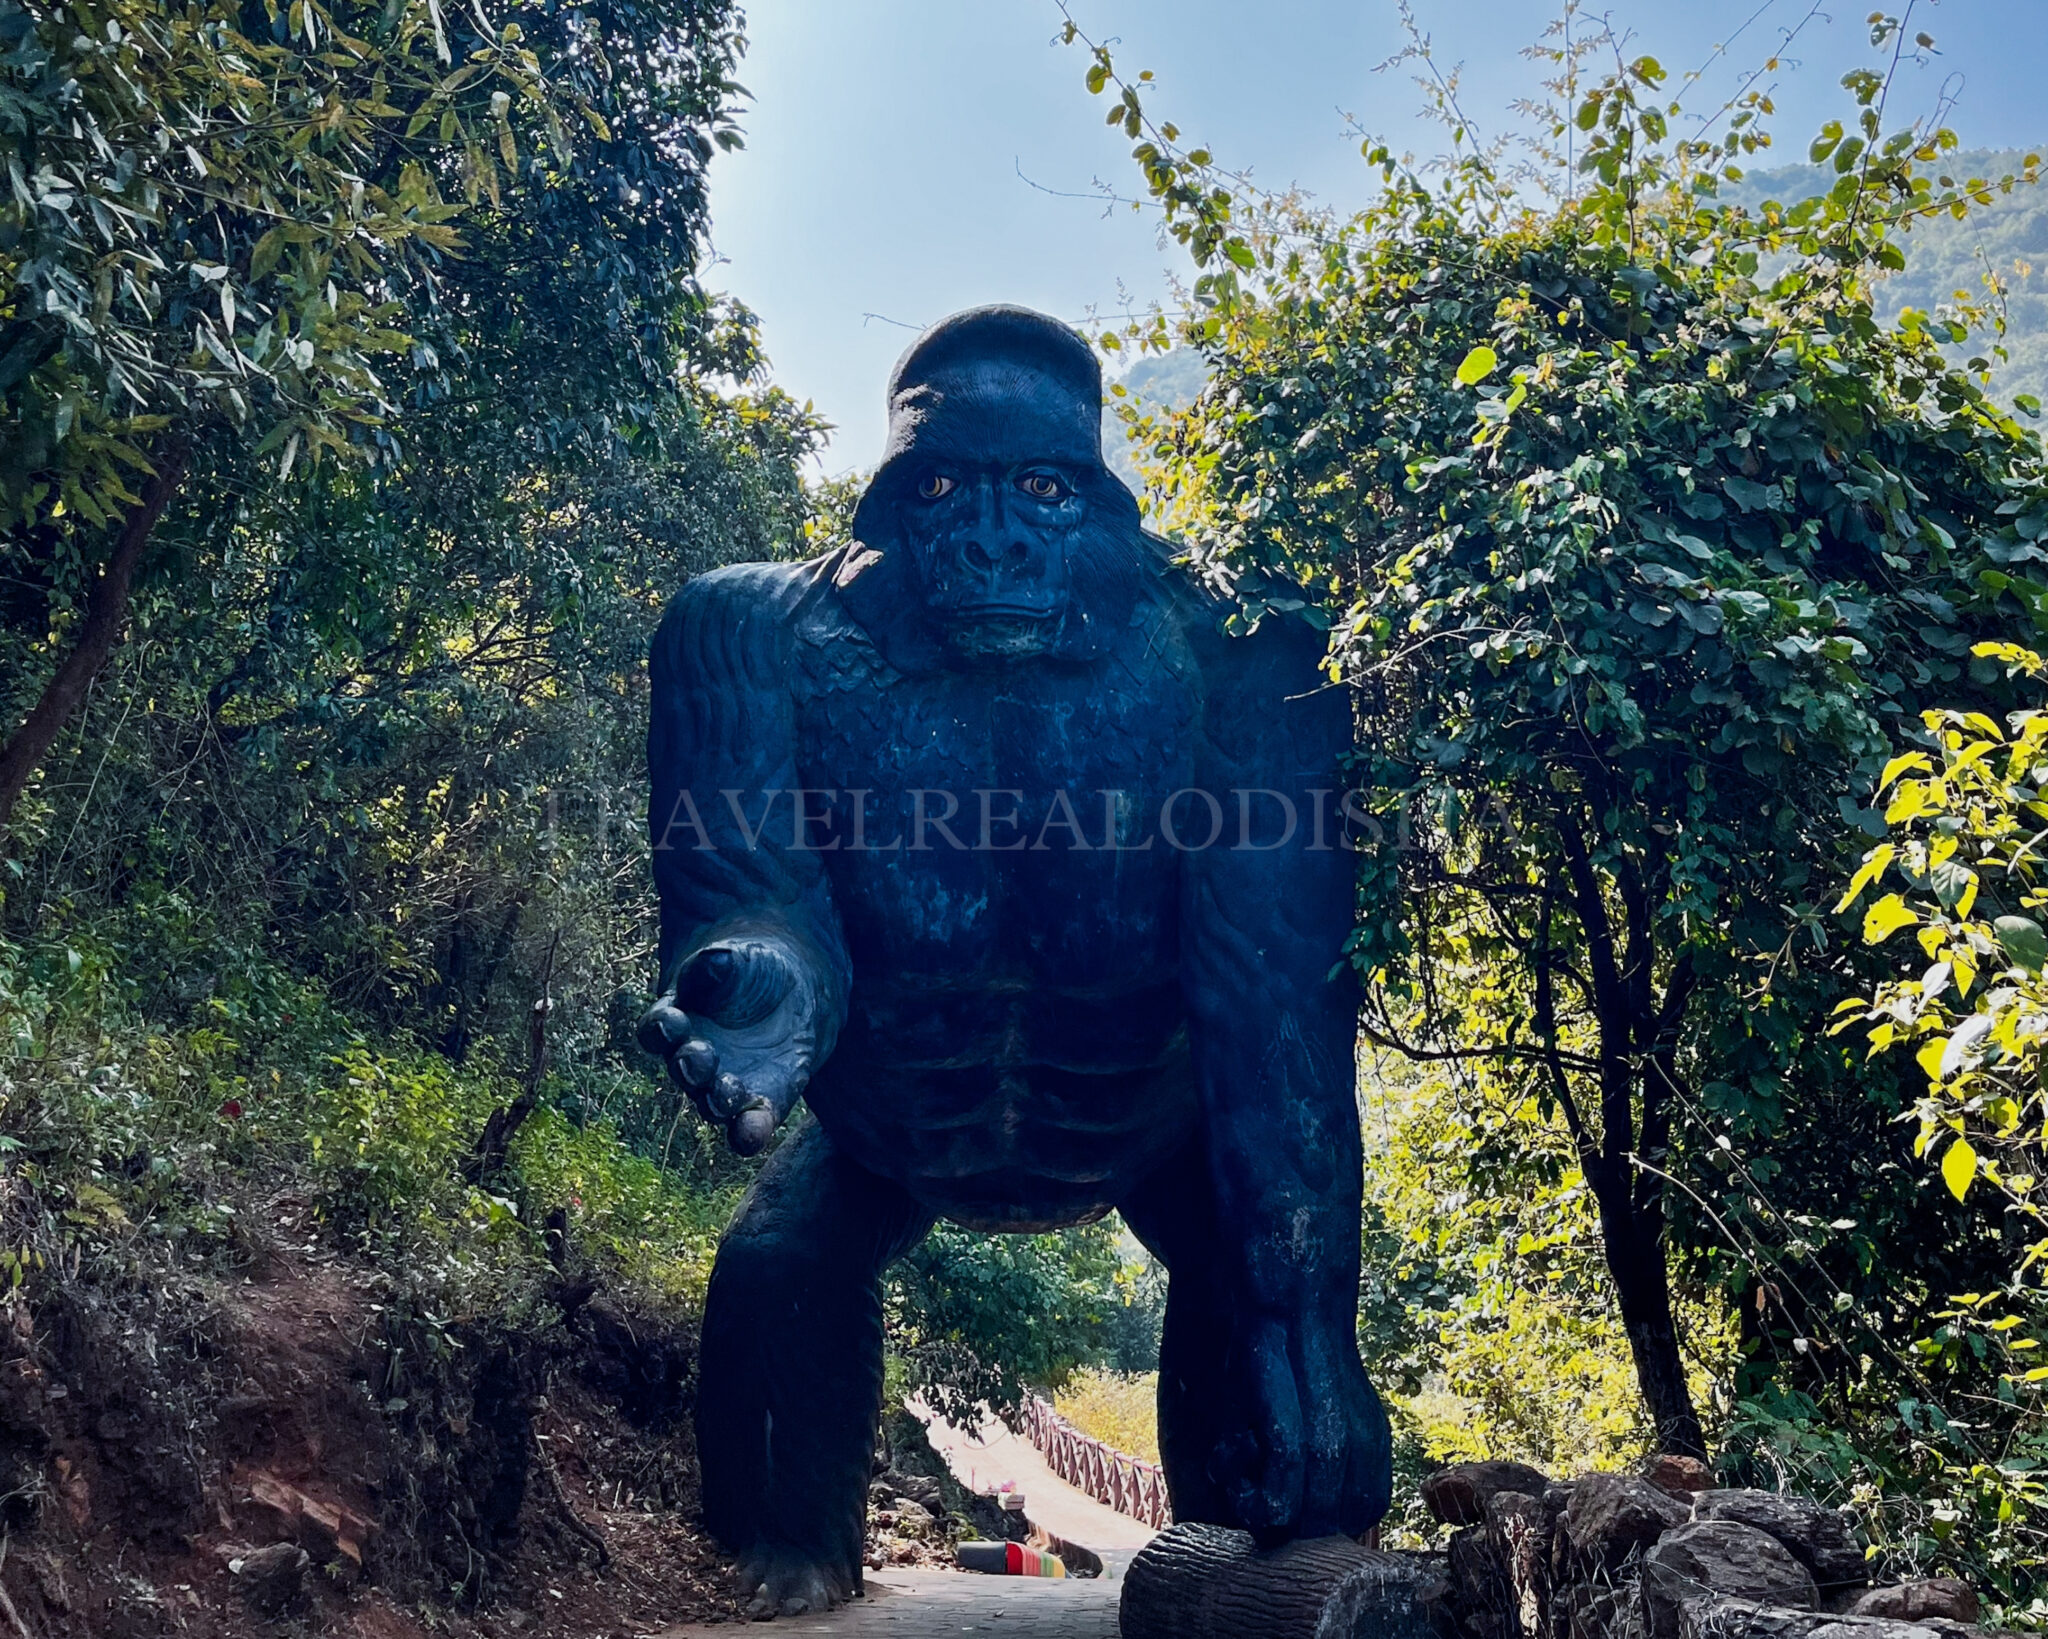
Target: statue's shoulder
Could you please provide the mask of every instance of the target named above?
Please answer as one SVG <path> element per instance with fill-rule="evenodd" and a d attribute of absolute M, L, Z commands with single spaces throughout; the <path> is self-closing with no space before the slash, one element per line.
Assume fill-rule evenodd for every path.
<path fill-rule="evenodd" d="M 725 565 L 692 578 L 671 598 L 653 644 L 652 660 L 656 673 L 761 677 L 784 676 L 808 613 L 831 595 L 830 577 L 839 553 L 800 562 L 755 562 Z"/>
<path fill-rule="evenodd" d="M 1204 572 L 1185 547 L 1145 530 L 1142 543 L 1164 617 L 1178 627 L 1196 664 L 1206 673 L 1221 668 L 1227 673 L 1260 661 L 1312 675 L 1327 647 L 1327 636 L 1291 612 L 1267 612 L 1249 635 L 1233 619 L 1250 602 L 1278 600 L 1283 611 L 1290 602 L 1299 607 L 1303 592 L 1261 572 L 1229 578 Z"/>

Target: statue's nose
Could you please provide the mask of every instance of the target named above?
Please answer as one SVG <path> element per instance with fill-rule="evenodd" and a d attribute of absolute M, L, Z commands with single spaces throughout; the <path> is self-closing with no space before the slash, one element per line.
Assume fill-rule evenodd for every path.
<path fill-rule="evenodd" d="M 960 546 L 961 556 L 967 566 L 976 573 L 988 576 L 1004 571 L 1014 574 L 1024 569 L 1030 555 L 1030 544 L 1010 529 L 1010 520 L 997 485 L 985 482 L 978 486 L 977 507 L 971 530 Z"/>
<path fill-rule="evenodd" d="M 1029 555 L 1029 545 L 1021 540 L 1013 539 L 992 549 L 984 544 L 981 538 L 967 540 L 962 549 L 962 555 L 969 567 L 980 573 L 992 574 L 1000 568 L 1015 573 L 1023 569 Z"/>

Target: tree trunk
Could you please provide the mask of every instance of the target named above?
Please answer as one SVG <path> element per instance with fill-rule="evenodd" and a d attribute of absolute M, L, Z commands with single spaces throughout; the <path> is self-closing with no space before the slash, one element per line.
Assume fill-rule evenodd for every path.
<path fill-rule="evenodd" d="M 1638 1209 L 1625 1161 L 1614 1176 L 1596 1182 L 1604 1249 L 1642 1393 L 1654 1425 L 1660 1452 L 1707 1459 L 1703 1430 L 1691 1400 L 1671 1306 L 1668 1275 L 1661 1238 L 1661 1213 L 1647 1214 Z"/>
<path fill-rule="evenodd" d="M 156 452 L 156 469 L 137 504 L 128 513 L 112 551 L 90 591 L 73 646 L 22 723 L 0 751 L 0 828 L 7 825 L 19 796 L 76 711 L 111 652 L 125 622 L 134 575 L 161 514 L 183 479 L 188 451 L 176 443 Z"/>

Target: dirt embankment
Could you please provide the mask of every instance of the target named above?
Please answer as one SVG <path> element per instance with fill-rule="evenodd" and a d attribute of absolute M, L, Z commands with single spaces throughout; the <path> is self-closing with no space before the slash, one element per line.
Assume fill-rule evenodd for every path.
<path fill-rule="evenodd" d="M 134 1260 L 92 1268 L 81 1255 L 23 1266 L 0 1323 L 0 1639 L 254 1639 L 254 1635 L 317 1634 L 349 1639 L 509 1636 L 592 1639 L 737 1614 L 719 1558 L 689 1518 L 697 1489 L 688 1422 L 696 1342 L 684 1327 L 624 1307 L 586 1281 L 564 1278 L 522 1319 L 449 1324 L 397 1298 L 388 1276 L 324 1245 L 302 1203 L 262 1202 L 241 1268 L 193 1273 L 164 1258 L 150 1275 Z"/>

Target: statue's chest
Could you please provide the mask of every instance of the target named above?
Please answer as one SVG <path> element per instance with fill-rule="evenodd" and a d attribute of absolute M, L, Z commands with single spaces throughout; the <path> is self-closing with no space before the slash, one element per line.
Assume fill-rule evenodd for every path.
<path fill-rule="evenodd" d="M 1142 670 L 1122 665 L 1084 669 L 1024 668 L 999 675 L 870 676 L 863 687 L 807 691 L 800 708 L 801 773 L 815 812 L 832 816 L 816 826 L 856 967 L 876 963 L 889 972 L 948 972 L 970 985 L 1064 975 L 1068 983 L 1098 986 L 1120 970 L 1137 980 L 1172 962 L 1177 938 L 1177 854 L 1156 838 L 1158 810 L 1169 795 L 1192 783 L 1198 701 L 1183 672 L 1157 665 Z"/>

